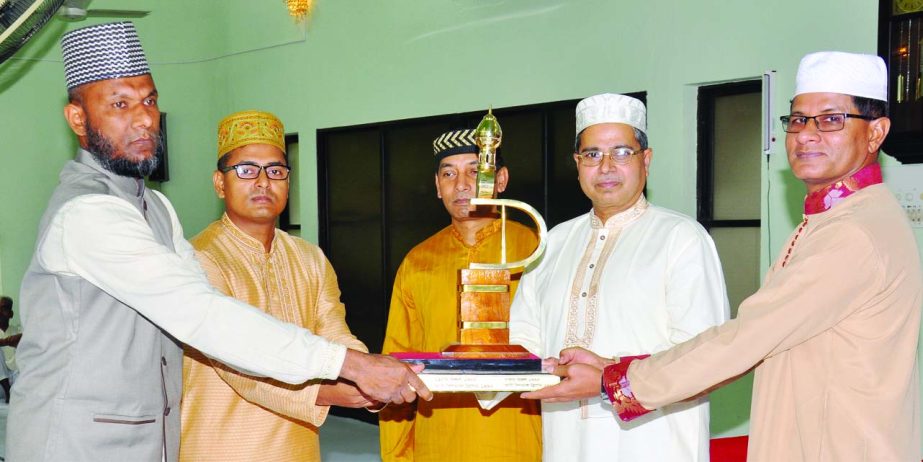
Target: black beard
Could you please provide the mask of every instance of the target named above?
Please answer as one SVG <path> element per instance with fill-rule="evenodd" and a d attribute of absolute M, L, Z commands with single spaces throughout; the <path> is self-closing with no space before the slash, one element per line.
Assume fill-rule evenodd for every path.
<path fill-rule="evenodd" d="M 86 123 L 87 137 L 87 145 L 86 149 L 105 169 L 118 175 L 136 178 L 142 178 L 148 176 L 157 168 L 162 148 L 162 137 L 159 131 L 152 137 L 154 144 L 154 156 L 140 161 L 132 161 L 122 156 L 116 157 L 116 150 L 111 140 L 97 130 L 93 129 L 88 119 Z"/>

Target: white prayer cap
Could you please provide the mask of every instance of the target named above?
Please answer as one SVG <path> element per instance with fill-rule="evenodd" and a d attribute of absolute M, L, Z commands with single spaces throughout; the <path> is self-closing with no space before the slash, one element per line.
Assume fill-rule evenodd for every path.
<path fill-rule="evenodd" d="M 577 136 L 586 128 L 592 125 L 604 123 L 620 123 L 629 125 L 641 131 L 646 133 L 646 110 L 644 104 L 638 99 L 625 95 L 605 93 L 586 98 L 579 102 L 576 108 L 576 130 Z"/>
<path fill-rule="evenodd" d="M 887 83 L 888 73 L 884 62 L 880 56 L 840 52 L 817 52 L 806 55 L 801 61 L 797 72 L 795 96 L 806 93 L 838 93 L 884 101 L 888 99 Z"/>
<path fill-rule="evenodd" d="M 62 37 L 61 44 L 64 63 L 66 85 L 69 90 L 87 83 L 104 80 L 131 77 L 151 73 L 134 25 L 130 22 L 115 22 L 117 23 L 99 24 L 70 31 Z"/>

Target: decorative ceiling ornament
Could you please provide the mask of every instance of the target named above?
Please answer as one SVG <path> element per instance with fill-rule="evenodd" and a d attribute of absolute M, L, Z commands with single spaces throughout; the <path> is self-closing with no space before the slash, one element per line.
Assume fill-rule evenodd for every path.
<path fill-rule="evenodd" d="M 289 11 L 289 14 L 298 21 L 302 21 L 306 18 L 313 6 L 315 0 L 284 0 Z"/>

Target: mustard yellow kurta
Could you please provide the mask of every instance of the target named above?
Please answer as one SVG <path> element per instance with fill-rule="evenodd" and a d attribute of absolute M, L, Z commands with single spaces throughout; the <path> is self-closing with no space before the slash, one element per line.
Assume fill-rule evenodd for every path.
<path fill-rule="evenodd" d="M 849 461 L 917 461 L 921 460 L 917 347 L 923 289 L 918 251 L 904 212 L 884 184 L 863 188 L 826 212 L 809 215 L 799 238 L 795 232 L 766 277 L 760 290 L 741 304 L 738 317 L 668 351 L 631 364 L 627 373 L 634 396 L 645 408 L 652 409 L 683 399 L 755 367 L 748 462 Z M 781 264 L 789 248 L 793 250 L 784 268 Z"/>
<path fill-rule="evenodd" d="M 328 407 L 315 405 L 319 384 L 315 381 L 299 385 L 290 385 L 270 379 L 248 376 L 207 358 L 197 351 L 187 348 L 184 363 L 180 461 L 319 461 L 318 428 L 326 418 Z M 333 269 L 319 248 L 277 229 L 270 252 L 266 253 L 261 243 L 242 232 L 225 215 L 191 240 L 210 282 L 220 291 L 261 309 L 273 317 L 304 327 L 323 337 L 361 351 L 367 350 L 350 332 L 344 320 L 345 312 Z"/>
<path fill-rule="evenodd" d="M 384 461 L 536 461 L 541 459 L 541 423 L 539 403 L 510 396 L 489 412 L 479 407 L 473 393 L 454 394 L 436 394 L 432 402 L 418 401 L 410 405 L 388 407 L 381 413 L 380 424 L 382 457 Z M 405 351 L 440 351 L 458 338 L 457 301 L 458 270 L 473 262 L 498 262 L 500 254 L 500 221 L 496 220 L 478 232 L 475 246 L 467 246 L 453 226 L 445 228 L 412 249 L 400 266 L 395 281 L 383 351 L 387 353 Z M 508 261 L 515 261 L 529 255 L 538 244 L 533 231 L 515 222 L 507 222 Z M 518 282 L 514 282 L 510 291 L 514 291 Z"/>

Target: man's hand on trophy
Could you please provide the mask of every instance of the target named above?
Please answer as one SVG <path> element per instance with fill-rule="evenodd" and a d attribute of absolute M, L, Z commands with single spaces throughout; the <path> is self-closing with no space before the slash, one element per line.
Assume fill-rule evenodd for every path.
<path fill-rule="evenodd" d="M 578 347 L 573 347 L 560 351 L 559 365 L 584 364 L 589 365 L 601 370 L 606 366 L 618 362 L 615 360 L 601 357 L 591 351 Z"/>
<path fill-rule="evenodd" d="M 378 403 L 365 395 L 359 389 L 353 382 L 345 379 L 340 379 L 335 381 L 329 380 L 325 380 L 321 382 L 316 400 L 316 405 L 335 406 L 354 408 L 376 406 Z"/>
<path fill-rule="evenodd" d="M 364 394 L 377 401 L 398 404 L 414 401 L 418 396 L 427 401 L 432 399 L 432 394 L 423 382 L 416 374 L 423 370 L 424 365 L 407 365 L 390 356 L 363 353 L 353 350 L 347 350 L 347 355 L 340 373 L 341 377 L 353 381 Z"/>
<path fill-rule="evenodd" d="M 572 401 L 599 396 L 602 370 L 587 364 L 576 363 L 567 365 L 560 365 L 555 368 L 554 374 L 563 378 L 559 384 L 543 388 L 537 391 L 522 393 L 521 397 L 527 399 L 540 399 L 547 402 L 563 402 Z"/>

